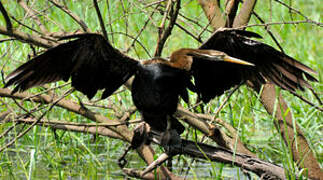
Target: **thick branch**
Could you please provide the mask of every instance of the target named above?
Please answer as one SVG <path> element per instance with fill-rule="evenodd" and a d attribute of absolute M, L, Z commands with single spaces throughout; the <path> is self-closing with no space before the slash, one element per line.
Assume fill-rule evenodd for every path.
<path fill-rule="evenodd" d="M 115 120 L 109 119 L 102 115 L 91 111 L 88 109 L 83 108 L 82 106 L 71 101 L 64 99 L 63 99 L 57 103 L 57 106 L 61 107 L 65 109 L 83 116 L 93 121 L 103 123 L 116 123 L 116 124 L 120 123 L 119 121 Z M 131 142 L 132 136 L 132 132 L 131 132 L 123 125 L 124 126 L 112 127 L 114 126 L 109 126 L 108 128 L 123 137 L 126 141 Z M 26 92 L 20 93 L 16 93 L 13 95 L 9 94 L 12 92 L 8 89 L 0 88 L 0 96 L 4 97 L 8 97 L 18 99 L 23 99 L 32 95 Z M 55 101 L 56 97 L 54 98 L 48 95 L 42 94 L 41 95 L 27 99 L 36 102 L 42 103 L 46 103 L 47 104 L 52 102 Z"/>
<path fill-rule="evenodd" d="M 194 158 L 198 158 L 207 160 L 212 161 L 221 162 L 227 164 L 234 165 L 246 170 L 250 171 L 256 174 L 263 179 L 282 179 L 280 180 L 286 179 L 284 168 L 280 166 L 264 161 L 255 157 L 250 157 L 250 156 L 232 152 L 232 151 L 225 149 L 216 147 L 181 139 L 182 143 L 181 146 L 176 146 L 172 147 L 172 152 L 175 155 L 179 154 L 184 155 L 188 155 Z M 145 175 L 155 169 L 159 165 L 163 163 L 167 160 L 173 156 L 163 153 L 151 164 L 142 172 L 134 170 L 132 170 L 133 176 L 141 178 L 145 177 Z M 128 171 L 129 169 L 123 169 Z"/>
<path fill-rule="evenodd" d="M 91 111 L 86 109 L 72 101 L 64 99 L 62 99 L 55 105 L 67 110 L 83 116 L 93 121 L 103 123 L 112 123 L 119 124 L 120 122 L 116 120 L 109 119 L 102 115 Z M 34 96 L 31 94 L 26 92 L 22 93 L 16 93 L 12 95 L 10 90 L 6 88 L 0 88 L 0 97 L 5 97 L 17 99 L 23 99 L 27 101 L 31 101 L 35 102 L 48 104 L 56 100 L 56 98 L 48 95 L 42 94 L 38 96 Z M 132 140 L 133 132 L 128 129 L 125 125 L 119 126 L 111 126 L 105 127 L 117 135 L 118 138 L 123 140 L 129 143 Z M 146 162 L 148 165 L 154 161 L 154 152 L 149 146 L 145 145 L 137 149 L 139 154 Z M 170 176 L 173 174 L 164 167 L 161 167 L 161 171 L 159 171 L 161 177 Z M 33 98 L 27 98 L 31 96 Z"/>
<path fill-rule="evenodd" d="M 284 140 L 285 140 L 286 145 L 290 144 L 293 157 L 294 161 L 298 163 L 299 167 L 308 169 L 308 174 L 310 178 L 315 179 L 323 179 L 323 171 L 321 171 L 320 167 L 303 134 L 298 125 L 294 126 L 292 115 L 285 101 L 280 93 L 277 94 L 279 98 L 278 99 L 278 105 L 276 110 L 275 108 L 276 94 L 276 90 L 274 84 L 266 84 L 261 95 L 261 100 L 269 114 L 275 114 L 276 119 L 277 119 L 275 123 Z M 296 127 L 296 133 L 294 132 Z"/>
<path fill-rule="evenodd" d="M 0 26 L 0 34 L 6 35 L 12 37 L 13 37 L 20 41 L 30 43 L 34 45 L 46 48 L 49 48 L 54 46 L 58 44 L 52 41 L 44 39 L 38 36 L 32 35 L 22 32 L 18 30 L 14 30 L 13 28 L 12 32 L 8 31 L 6 27 Z"/>
<path fill-rule="evenodd" d="M 198 0 L 199 3 L 202 7 L 204 11 L 204 12 L 212 26 L 215 30 L 217 29 L 225 26 L 225 20 L 221 12 L 221 10 L 217 0 Z"/>
<path fill-rule="evenodd" d="M 237 166 L 252 172 L 256 174 L 260 177 L 264 177 L 264 179 L 270 179 L 275 178 L 282 179 L 286 179 L 285 176 L 284 169 L 281 167 L 254 157 L 250 157 L 250 156 L 232 152 L 232 151 L 226 149 L 218 148 L 200 143 L 196 144 L 195 142 L 183 140 L 183 153 L 191 156 L 206 159 L 205 154 L 209 160 L 213 161 L 222 162 L 228 164 L 233 164 Z M 182 149 L 177 149 L 180 150 Z"/>
<path fill-rule="evenodd" d="M 232 27 L 234 20 L 235 19 L 238 8 L 238 6 L 240 2 L 239 0 L 227 0 L 226 3 L 226 10 L 225 12 L 227 17 L 226 18 L 226 25 L 224 26 L 228 27 Z"/>
<path fill-rule="evenodd" d="M 249 21 L 253 10 L 257 1 L 258 0 L 245 0 L 242 5 L 241 10 L 240 9 L 239 13 L 234 20 L 233 25 L 233 27 L 238 27 L 242 26 L 247 25 Z"/>
<path fill-rule="evenodd" d="M 6 23 L 6 27 L 8 32 L 12 32 L 12 24 L 9 17 L 7 12 L 4 7 L 1 1 L 0 2 L 0 11 L 2 14 L 4 18 Z"/>
<path fill-rule="evenodd" d="M 176 114 L 177 115 L 184 119 L 187 123 L 196 128 L 205 134 L 210 138 L 214 140 L 218 145 L 229 149 L 234 151 L 236 146 L 236 151 L 243 154 L 246 154 L 252 157 L 256 157 L 257 156 L 246 148 L 238 137 L 238 135 L 232 127 L 228 125 L 223 121 L 219 119 L 214 120 L 218 123 L 221 124 L 231 133 L 232 137 L 230 137 L 218 128 L 213 125 L 206 122 L 207 121 L 213 121 L 214 117 L 210 115 L 198 114 L 193 113 L 181 107 L 178 107 L 178 110 Z"/>

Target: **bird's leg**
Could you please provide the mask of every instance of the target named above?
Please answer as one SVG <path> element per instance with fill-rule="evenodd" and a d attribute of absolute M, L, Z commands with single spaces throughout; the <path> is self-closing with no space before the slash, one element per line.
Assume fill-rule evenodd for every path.
<path fill-rule="evenodd" d="M 176 130 L 171 128 L 172 126 L 171 118 L 168 114 L 167 117 L 167 127 L 165 132 L 161 134 L 161 138 L 160 143 L 164 148 L 167 154 L 171 155 L 175 155 L 179 153 L 181 153 L 174 149 L 181 149 L 182 145 L 182 142 L 180 137 Z M 179 148 L 177 147 L 180 146 Z M 178 148 L 173 148 L 176 147 Z"/>
<path fill-rule="evenodd" d="M 127 158 L 125 158 L 128 153 L 132 148 L 131 144 L 130 146 L 127 147 L 127 148 L 122 155 L 118 160 L 118 164 L 121 169 L 123 169 L 125 165 L 126 165 L 128 161 L 125 159 Z"/>
<path fill-rule="evenodd" d="M 149 138 L 148 137 L 150 130 L 150 126 L 148 124 L 143 122 L 143 123 L 138 124 L 138 125 L 134 130 L 134 134 L 131 142 L 131 146 L 134 150 L 135 149 L 139 147 L 143 144 L 149 144 L 150 142 Z"/>
<path fill-rule="evenodd" d="M 126 165 L 127 161 L 125 158 L 128 152 L 132 149 L 136 149 L 141 146 L 141 145 L 145 143 L 145 144 L 149 144 L 150 142 L 148 138 L 148 134 L 150 130 L 150 128 L 148 124 L 146 123 L 140 123 L 134 130 L 134 134 L 131 143 L 131 145 L 127 147 L 123 154 L 122 155 L 118 160 L 118 164 L 120 168 L 122 168 Z"/>

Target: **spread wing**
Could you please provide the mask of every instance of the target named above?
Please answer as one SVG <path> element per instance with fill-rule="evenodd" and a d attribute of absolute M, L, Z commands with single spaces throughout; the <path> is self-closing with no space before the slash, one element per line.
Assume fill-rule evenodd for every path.
<path fill-rule="evenodd" d="M 312 88 L 308 81 L 318 81 L 308 73 L 316 73 L 315 71 L 303 64 L 297 61 L 291 57 L 265 44 L 248 38 L 253 37 L 262 37 L 257 34 L 252 32 L 239 30 L 222 30 L 214 33 L 199 49 L 212 49 L 224 52 L 230 56 L 249 62 L 256 66 L 247 66 L 223 62 L 214 62 L 197 59 L 199 58 L 194 58 L 193 64 L 194 68 L 193 74 L 197 90 L 204 102 L 207 102 L 214 97 L 222 94 L 226 90 L 247 80 L 251 81 L 255 87 L 260 88 L 263 83 L 270 81 L 284 89 L 293 92 L 297 89 Z"/>
<path fill-rule="evenodd" d="M 108 97 L 110 95 L 135 73 L 137 66 L 137 61 L 126 56 L 116 49 L 114 49 L 104 37 L 98 34 L 84 34 L 65 37 L 61 39 L 68 39 L 77 38 L 70 41 L 59 45 L 48 50 L 44 53 L 32 59 L 19 67 L 11 73 L 5 79 L 6 83 L 5 87 L 12 85 L 16 85 L 13 91 L 13 93 L 17 91 L 23 91 L 34 86 L 38 86 L 44 84 L 61 80 L 68 81 L 71 76 L 72 85 L 77 90 L 82 92 L 90 98 L 94 96 L 99 89 L 105 89 L 102 98 Z"/>

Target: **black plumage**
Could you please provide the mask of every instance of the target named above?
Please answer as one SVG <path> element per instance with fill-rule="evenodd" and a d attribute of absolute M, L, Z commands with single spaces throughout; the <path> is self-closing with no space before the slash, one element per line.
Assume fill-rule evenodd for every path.
<path fill-rule="evenodd" d="M 181 49 L 172 53 L 169 60 L 159 58 L 143 61 L 138 61 L 123 54 L 111 46 L 103 36 L 96 34 L 88 34 L 69 36 L 62 39 L 76 39 L 59 45 L 34 58 L 16 69 L 6 77 L 6 86 L 16 85 L 13 92 L 20 91 L 43 84 L 60 80 L 66 81 L 71 77 L 73 87 L 92 98 L 99 89 L 105 89 L 102 98 L 108 97 L 132 76 L 135 75 L 132 88 L 133 102 L 142 114 L 143 120 L 149 124 L 153 129 L 163 132 L 167 130 L 167 122 L 171 122 L 170 129 L 175 129 L 179 135 L 184 131 L 184 127 L 174 116 L 180 96 L 188 102 L 187 88 L 197 93 L 206 104 L 211 99 L 221 94 L 228 89 L 247 80 L 259 86 L 266 81 L 270 81 L 289 91 L 295 91 L 295 89 L 311 88 L 310 84 L 304 79 L 303 74 L 309 81 L 317 81 L 308 73 L 315 73 L 313 70 L 290 57 L 261 42 L 249 39 L 251 37 L 261 37 L 253 32 L 237 30 L 222 30 L 217 32 L 198 49 Z M 194 84 L 190 81 L 195 78 Z"/>
<path fill-rule="evenodd" d="M 254 64 L 254 67 L 243 66 L 239 65 L 220 62 L 212 65 L 207 63 L 200 64 L 197 71 L 194 75 L 196 81 L 196 85 L 200 90 L 201 95 L 204 102 L 207 102 L 214 97 L 222 94 L 226 90 L 238 84 L 247 80 L 251 81 L 254 86 L 259 89 L 265 81 L 269 81 L 286 90 L 293 92 L 297 89 L 304 90 L 304 87 L 312 89 L 311 85 L 304 79 L 303 74 L 310 81 L 318 81 L 308 73 L 316 74 L 316 72 L 310 68 L 287 55 L 266 44 L 250 39 L 252 37 L 257 38 L 261 38 L 261 36 L 255 33 L 249 31 L 220 29 L 222 30 L 217 31 L 206 41 L 202 45 L 199 49 L 212 49 L 224 52 L 229 55 L 246 61 Z M 211 81 L 206 77 L 222 77 L 220 78 L 215 78 Z M 210 82 L 215 86 L 209 86 Z"/>

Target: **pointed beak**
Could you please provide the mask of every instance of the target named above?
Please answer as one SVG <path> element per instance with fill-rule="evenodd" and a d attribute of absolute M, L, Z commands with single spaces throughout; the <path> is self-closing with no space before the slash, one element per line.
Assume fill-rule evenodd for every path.
<path fill-rule="evenodd" d="M 240 59 L 236 58 L 226 55 L 225 55 L 223 59 L 223 61 L 231 63 L 246 65 L 251 66 L 255 66 L 255 65 L 246 61 L 244 61 Z"/>

